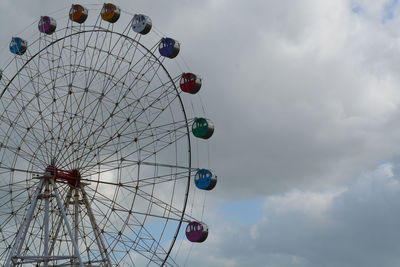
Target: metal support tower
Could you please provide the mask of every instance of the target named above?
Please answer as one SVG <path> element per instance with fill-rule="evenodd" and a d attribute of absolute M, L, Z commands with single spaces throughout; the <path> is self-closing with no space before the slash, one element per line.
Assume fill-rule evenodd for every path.
<path fill-rule="evenodd" d="M 5 267 L 21 266 L 28 263 L 46 267 L 53 266 L 71 266 L 78 267 L 91 266 L 91 263 L 84 262 L 80 254 L 85 249 L 79 250 L 79 241 L 80 227 L 83 227 L 83 223 L 79 221 L 81 214 L 87 214 L 90 222 L 90 226 L 94 234 L 96 243 L 100 252 L 101 260 L 97 262 L 103 267 L 111 267 L 112 265 L 100 230 L 97 224 L 86 193 L 83 184 L 79 183 L 74 186 L 69 184 L 70 188 L 65 197 L 64 204 L 56 187 L 57 177 L 48 173 L 43 176 L 37 177 L 40 181 L 31 199 L 30 204 L 22 223 L 19 229 L 14 243 L 5 263 Z M 42 222 L 41 228 L 43 229 L 43 246 L 40 255 L 24 255 L 23 248 L 28 233 L 33 221 L 35 223 Z M 55 255 L 55 244 L 59 235 L 63 225 L 65 226 L 69 238 L 73 247 L 73 255 Z M 56 206 L 58 210 L 57 226 L 52 237 L 50 234 L 49 228 L 50 212 L 50 202 L 53 197 L 56 202 Z M 44 198 L 44 207 L 41 213 L 37 208 L 38 200 Z M 68 217 L 66 211 L 71 203 L 73 203 L 73 217 Z M 55 262 L 61 260 L 65 261 L 69 260 L 70 264 L 58 264 Z M 40 214 L 42 220 L 33 220 Z M 70 220 L 74 224 L 72 229 Z"/>

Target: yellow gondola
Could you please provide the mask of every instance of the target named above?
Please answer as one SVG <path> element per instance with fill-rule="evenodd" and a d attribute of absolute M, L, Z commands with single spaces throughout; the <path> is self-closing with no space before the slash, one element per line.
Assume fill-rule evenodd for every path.
<path fill-rule="evenodd" d="M 105 3 L 101 11 L 101 15 L 102 19 L 111 23 L 112 23 L 116 22 L 119 18 L 121 13 L 120 8 L 113 4 L 109 3 Z"/>

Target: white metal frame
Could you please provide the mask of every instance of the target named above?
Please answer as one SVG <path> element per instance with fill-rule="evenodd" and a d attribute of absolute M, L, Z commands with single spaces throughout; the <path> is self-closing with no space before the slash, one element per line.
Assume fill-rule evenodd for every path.
<path fill-rule="evenodd" d="M 45 267 L 49 267 L 49 262 L 57 260 L 65 260 L 70 259 L 72 264 L 68 266 L 76 266 L 83 267 L 88 265 L 84 263 L 81 257 L 78 244 L 79 234 L 79 213 L 82 208 L 86 209 L 96 240 L 102 258 L 100 266 L 108 267 L 112 266 L 106 247 L 92 210 L 86 193 L 82 184 L 76 187 L 71 187 L 67 194 L 64 204 L 63 204 L 55 183 L 53 176 L 46 175 L 39 177 L 40 181 L 32 197 L 29 207 L 11 250 L 7 258 L 5 267 L 11 267 L 31 263 L 41 264 Z M 21 255 L 21 251 L 35 212 L 36 205 L 39 198 L 45 198 L 43 223 L 44 231 L 44 248 L 41 255 Z M 52 256 L 56 240 L 63 222 L 66 228 L 74 249 L 73 255 L 65 256 Z M 55 235 L 51 240 L 49 237 L 49 199 L 55 196 L 60 214 Z M 74 215 L 73 222 L 74 228 L 72 229 L 65 210 L 67 209 L 73 192 Z M 79 197 L 80 193 L 82 196 L 83 207 L 80 207 L 80 202 Z M 53 266 L 66 266 L 65 263 L 61 265 L 50 265 Z M 44 193 L 40 193 L 44 190 Z"/>

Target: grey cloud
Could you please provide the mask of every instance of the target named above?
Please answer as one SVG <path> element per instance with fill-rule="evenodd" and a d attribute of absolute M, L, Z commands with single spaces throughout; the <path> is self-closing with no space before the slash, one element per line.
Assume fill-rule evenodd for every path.
<path fill-rule="evenodd" d="M 219 176 L 218 186 L 209 195 L 209 203 L 239 199 L 281 195 L 288 191 L 309 192 L 334 188 L 347 185 L 364 170 L 372 168 L 378 161 L 398 156 L 397 144 L 400 140 L 398 77 L 399 63 L 398 35 L 399 22 L 397 18 L 381 26 L 382 6 L 388 1 L 309 1 L 183 1 L 119 1 L 119 5 L 132 13 L 141 12 L 151 15 L 155 28 L 182 41 L 181 54 L 192 70 L 204 77 L 201 98 L 205 104 L 207 116 L 213 120 L 216 126 L 215 136 L 210 140 L 211 164 Z M 319 266 L 398 266 L 398 238 L 395 226 L 398 222 L 397 197 L 391 190 L 398 187 L 394 178 L 388 177 L 379 179 L 375 174 L 374 178 L 360 178 L 363 184 L 353 184 L 348 191 L 336 196 L 329 209 L 322 212 L 329 218 L 329 224 L 299 211 L 280 213 L 267 203 L 264 211 L 265 219 L 255 227 L 267 233 L 252 239 L 250 226 L 238 226 L 227 233 L 222 221 L 215 220 L 216 237 L 211 237 L 204 247 L 192 253 L 199 266 L 261 266 Z M 14 17 L 12 27 L 1 27 L 1 47 L 7 47 L 11 35 L 21 30 L 43 12 L 60 9 L 56 1 L 43 1 L 40 6 L 27 1 L 15 3 L 16 7 L 6 14 L 12 2 L 4 0 L 0 5 L 2 24 L 6 25 Z M 358 2 L 367 11 L 357 14 L 351 12 L 352 2 Z M 202 257 L 202 252 L 209 256 Z"/>
<path fill-rule="evenodd" d="M 183 42 L 181 55 L 192 71 L 200 74 L 204 81 L 201 96 L 208 117 L 214 121 L 216 128 L 215 134 L 210 141 L 210 163 L 221 179 L 213 195 L 222 198 L 247 198 L 284 191 L 292 188 L 327 187 L 345 182 L 383 158 L 389 158 L 397 154 L 391 144 L 398 141 L 395 110 L 398 103 L 396 90 L 397 80 L 394 76 L 397 67 L 383 51 L 390 51 L 392 36 L 383 29 L 371 26 L 351 11 L 351 5 L 345 1 L 326 3 L 305 0 L 300 2 L 271 0 L 267 1 L 253 1 L 251 5 L 243 1 L 207 1 L 202 3 L 185 1 L 156 1 L 131 4 L 128 0 L 118 3 L 122 8 L 133 13 L 143 12 L 151 16 L 156 29 Z M 50 5 L 18 4 L 18 8 L 12 10 L 14 17 L 20 12 L 30 15 L 11 27 L 2 28 L 2 42 L 6 46 L 15 28 L 22 29 L 47 9 L 56 11 L 59 7 L 50 1 Z M 382 79 L 382 72 L 375 72 L 383 65 L 389 73 Z M 370 34 L 382 32 L 378 39 Z M 378 67 L 367 62 L 380 62 Z M 194 102 L 200 102 L 199 98 L 194 97 Z"/>
<path fill-rule="evenodd" d="M 263 213 L 263 219 L 254 225 L 246 225 L 225 221 L 224 225 L 215 229 L 209 241 L 206 245 L 198 247 L 192 254 L 190 266 L 305 266 L 309 267 L 326 266 L 342 266 L 346 267 L 363 266 L 381 266 L 386 267 L 397 266 L 400 262 L 398 255 L 400 250 L 398 225 L 400 221 L 398 204 L 400 196 L 400 183 L 396 172 L 393 177 L 391 164 L 387 163 L 380 166 L 374 171 L 363 175 L 346 188 L 322 192 L 304 191 L 295 191 L 266 198 Z M 202 258 L 201 255 L 210 255 Z"/>

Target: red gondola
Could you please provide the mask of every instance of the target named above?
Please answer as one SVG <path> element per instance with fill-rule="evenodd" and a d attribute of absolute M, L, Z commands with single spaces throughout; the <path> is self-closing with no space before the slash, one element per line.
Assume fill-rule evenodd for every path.
<path fill-rule="evenodd" d="M 191 73 L 183 73 L 180 80 L 180 87 L 182 91 L 188 93 L 192 94 L 196 94 L 200 89 L 202 84 L 202 79 L 196 76 L 195 74 Z"/>

